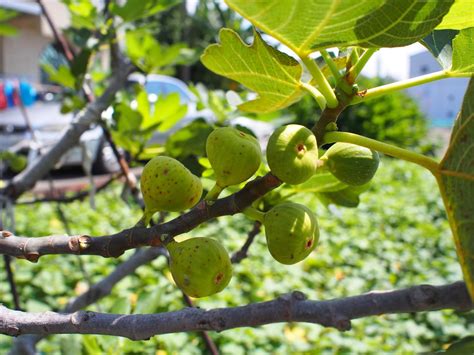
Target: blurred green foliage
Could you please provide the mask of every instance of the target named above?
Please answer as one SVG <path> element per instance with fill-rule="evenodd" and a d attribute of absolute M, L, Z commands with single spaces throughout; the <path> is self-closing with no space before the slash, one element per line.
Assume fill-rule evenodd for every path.
<path fill-rule="evenodd" d="M 229 286 L 220 294 L 194 302 L 201 308 L 233 306 L 268 300 L 293 290 L 305 292 L 309 299 L 320 300 L 359 294 L 373 290 L 388 290 L 422 283 L 443 284 L 459 280 L 461 276 L 442 203 L 433 178 L 421 168 L 402 161 L 384 160 L 369 190 L 360 196 L 361 202 L 358 208 L 326 207 L 310 194 L 298 194 L 291 199 L 295 202 L 304 203 L 317 212 L 321 229 L 320 243 L 315 252 L 303 262 L 292 266 L 284 266 L 273 260 L 266 249 L 264 234 L 260 233 L 250 250 L 249 257 L 236 266 L 234 276 Z M 344 333 L 312 324 L 276 324 L 255 328 L 244 328 L 209 334 L 224 354 L 284 354 L 293 353 L 352 354 L 399 353 L 408 354 L 436 350 L 474 331 L 472 314 L 446 311 L 383 316 L 354 320 L 352 330 Z M 28 311 L 60 310 L 70 298 L 85 290 L 88 281 L 97 282 L 110 273 L 115 266 L 134 252 L 130 251 L 118 259 L 107 259 L 96 256 L 81 256 L 86 272 L 81 271 L 78 256 L 44 256 L 36 265 L 23 260 L 15 260 L 14 267 L 23 307 Z M 171 311 L 185 307 L 181 293 L 173 284 L 164 258 L 158 258 L 148 265 L 140 267 L 135 273 L 116 285 L 111 294 L 87 309 L 96 311 L 124 313 L 145 313 Z M 154 337 L 148 341 L 133 342 L 127 339 L 104 336 L 63 335 L 50 337 L 38 343 L 41 353 L 68 354 L 156 354 L 160 348 L 167 353 L 198 354 L 206 352 L 201 338 L 196 333 L 181 333 Z M 87 202 L 75 202 L 64 207 L 71 228 L 76 233 L 103 235 L 131 226 L 139 219 L 139 207 L 126 205 L 119 199 L 120 187 L 116 185 L 96 197 L 97 210 L 91 210 Z M 31 206 L 18 206 L 16 210 L 17 234 L 36 236 L 66 233 L 53 203 Z M 188 235 L 214 237 L 222 241 L 230 254 L 239 249 L 252 227 L 252 222 L 241 215 L 218 219 L 197 228 Z M 5 275 L 1 272 L 0 287 L 3 303 L 8 306 L 12 304 Z M 10 337 L 0 336 L 0 352 L 6 353 L 12 341 Z"/>

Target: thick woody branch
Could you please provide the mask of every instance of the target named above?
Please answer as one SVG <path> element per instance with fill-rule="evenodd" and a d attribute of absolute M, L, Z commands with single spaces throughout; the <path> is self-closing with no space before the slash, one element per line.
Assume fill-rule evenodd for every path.
<path fill-rule="evenodd" d="M 53 312 L 29 313 L 11 310 L 0 305 L 0 333 L 12 336 L 27 334 L 96 334 L 120 336 L 136 340 L 143 340 L 159 334 L 208 330 L 219 331 L 241 327 L 254 327 L 272 323 L 289 322 L 305 322 L 319 324 L 325 327 L 332 327 L 342 331 L 351 329 L 351 320 L 366 317 L 384 314 L 409 313 L 444 309 L 471 310 L 473 306 L 464 283 L 458 282 L 449 285 L 439 286 L 421 285 L 399 290 L 383 292 L 373 292 L 357 296 L 323 301 L 308 301 L 301 292 L 294 292 L 280 297 L 275 300 L 236 307 L 209 310 L 189 308 L 178 311 L 143 315 L 131 315 L 109 314 L 81 311 L 73 313 L 57 313 Z"/>
<path fill-rule="evenodd" d="M 102 113 L 109 105 L 116 92 L 120 90 L 125 84 L 127 77 L 133 68 L 131 65 L 123 64 L 117 71 L 113 73 L 108 86 L 104 93 L 95 101 L 89 104 L 85 108 L 70 125 L 57 143 L 37 160 L 14 178 L 10 184 L 5 189 L 4 194 L 14 200 L 18 198 L 23 193 L 32 187 L 36 182 L 47 174 L 57 163 L 65 152 L 77 144 L 82 134 L 90 128 L 91 124 L 99 122 Z"/>
<path fill-rule="evenodd" d="M 143 246 L 160 246 L 164 241 L 168 241 L 174 236 L 188 232 L 204 222 L 216 217 L 235 214 L 241 212 L 253 202 L 259 198 L 280 185 L 281 181 L 269 173 L 248 183 L 243 189 L 232 195 L 218 200 L 211 204 L 203 200 L 190 211 L 168 222 L 148 228 L 136 227 L 124 230 L 115 234 L 95 237 L 85 235 L 65 236 L 51 236 L 31 238 L 15 236 L 6 231 L 0 233 L 0 253 L 29 260 L 35 262 L 43 255 L 52 254 L 76 254 L 99 255 L 105 257 L 118 257 L 126 250 Z"/>
<path fill-rule="evenodd" d="M 164 248 L 150 248 L 146 249 L 140 249 L 127 260 L 117 266 L 110 274 L 100 281 L 92 286 L 86 291 L 77 297 L 71 300 L 63 310 L 65 313 L 78 311 L 94 303 L 100 299 L 110 294 L 113 287 L 124 278 L 134 273 L 137 268 L 155 259 L 156 257 L 168 254 Z M 37 334 L 30 334 L 21 336 L 14 340 L 13 346 L 9 353 L 11 355 L 22 354 L 32 355 L 36 354 L 36 344 L 45 336 Z"/>

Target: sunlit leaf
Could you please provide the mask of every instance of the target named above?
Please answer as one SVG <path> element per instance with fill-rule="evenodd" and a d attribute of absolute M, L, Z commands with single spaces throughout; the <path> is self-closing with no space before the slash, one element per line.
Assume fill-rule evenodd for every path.
<path fill-rule="evenodd" d="M 451 355 L 470 354 L 474 353 L 474 336 L 468 336 L 452 344 L 448 347 L 444 353 L 447 354 Z"/>
<path fill-rule="evenodd" d="M 178 93 L 173 93 L 166 96 L 160 96 L 155 104 L 153 117 L 156 122 L 160 122 L 159 131 L 166 131 L 172 127 L 181 119 L 186 115 L 188 107 L 186 104 L 180 104 L 180 97 Z"/>
<path fill-rule="evenodd" d="M 243 111 L 266 113 L 284 108 L 299 100 L 303 94 L 299 82 L 302 72 L 302 67 L 296 60 L 266 44 L 258 33 L 254 32 L 254 41 L 252 45 L 245 44 L 235 32 L 229 29 L 221 29 L 220 34 L 220 44 L 214 44 L 206 48 L 201 60 L 206 67 L 216 73 L 237 81 L 260 95 L 257 99 L 244 103 L 238 106 Z"/>
<path fill-rule="evenodd" d="M 125 36 L 126 50 L 127 54 L 134 64 L 147 73 L 162 73 L 165 67 L 176 64 L 185 64 L 193 60 L 194 52 L 190 50 L 182 43 L 178 43 L 168 46 L 162 45 L 154 38 L 152 34 L 145 30 L 138 29 L 136 30 L 127 31 Z"/>
<path fill-rule="evenodd" d="M 474 27 L 474 2 L 471 0 L 456 0 L 452 6 L 447 14 L 443 19 L 441 23 L 436 27 L 437 30 L 448 29 L 453 29 L 460 30 L 465 28 Z"/>
<path fill-rule="evenodd" d="M 365 1 L 343 0 L 275 0 L 259 1 L 237 0 L 226 0 L 227 4 L 257 27 L 279 40 L 300 55 L 306 55 L 318 49 L 338 46 L 389 47 L 405 46 L 415 42 L 427 35 L 441 22 L 442 18 L 448 11 L 454 0 L 415 1 L 411 0 L 377 0 Z"/>
<path fill-rule="evenodd" d="M 18 32 L 17 28 L 5 23 L 0 23 L 0 36 L 13 36 L 17 34 Z"/>
<path fill-rule="evenodd" d="M 451 71 L 453 72 L 474 73 L 474 48 L 473 44 L 474 34 L 474 27 L 462 30 L 461 30 L 459 34 L 454 38 L 453 43 L 453 61 Z"/>
<path fill-rule="evenodd" d="M 422 43 L 427 47 L 444 69 L 456 74 L 465 73 L 474 73 L 474 46 L 472 45 L 474 36 L 474 27 L 461 30 L 462 31 L 452 30 L 436 30 L 423 39 Z"/>
<path fill-rule="evenodd" d="M 179 0 L 127 0 L 123 6 L 120 6 L 114 2 L 112 3 L 111 7 L 111 11 L 115 14 L 119 16 L 125 21 L 132 21 L 151 16 L 179 3 Z"/>
<path fill-rule="evenodd" d="M 446 209 L 464 276 L 470 294 L 474 299 L 474 80 L 471 80 L 464 98 L 462 109 L 456 120 L 448 149 L 439 167 L 438 180 Z"/>
<path fill-rule="evenodd" d="M 52 65 L 48 64 L 43 64 L 42 67 L 46 72 L 49 76 L 50 80 L 64 86 L 68 88 L 74 89 L 76 85 L 76 79 L 69 68 L 64 65 L 60 65 L 58 69 L 55 69 Z"/>

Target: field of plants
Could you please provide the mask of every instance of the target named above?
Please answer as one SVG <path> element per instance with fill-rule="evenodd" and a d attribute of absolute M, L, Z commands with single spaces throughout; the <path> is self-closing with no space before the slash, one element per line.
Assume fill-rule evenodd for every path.
<path fill-rule="evenodd" d="M 368 191 L 362 194 L 358 208 L 326 207 L 309 193 L 297 195 L 291 200 L 307 204 L 317 213 L 321 231 L 320 243 L 315 251 L 304 261 L 292 266 L 281 265 L 272 258 L 266 248 L 263 232 L 259 233 L 249 251 L 249 256 L 234 267 L 234 276 L 228 287 L 221 293 L 194 302 L 201 308 L 233 306 L 266 300 L 294 290 L 301 290 L 311 299 L 328 299 L 358 294 L 378 289 L 385 290 L 423 283 L 444 284 L 462 279 L 461 273 L 441 199 L 434 179 L 424 169 L 405 162 L 384 159 Z M 259 328 L 244 328 L 209 334 L 223 354 L 268 353 L 286 354 L 316 351 L 320 353 L 401 353 L 408 354 L 438 350 L 473 331 L 472 316 L 450 311 L 441 311 L 409 315 L 372 317 L 354 321 L 352 330 L 343 333 L 329 328 L 304 323 L 267 325 Z M 92 256 L 44 256 L 39 264 L 18 260 L 13 263 L 23 308 L 30 312 L 60 310 L 70 298 L 77 295 L 112 271 L 114 266 L 127 258 L 109 259 Z M 159 257 L 150 264 L 143 266 L 116 286 L 110 295 L 88 309 L 96 311 L 118 313 L 153 313 L 179 309 L 185 306 L 181 293 L 173 283 L 164 257 Z M 181 333 L 154 337 L 148 341 L 134 341 L 106 336 L 56 335 L 39 342 L 39 350 L 45 353 L 89 354 L 158 354 L 175 353 L 198 354 L 205 350 L 202 338 L 195 333 Z M 121 186 L 116 185 L 96 197 L 97 209 L 93 211 L 87 202 L 75 202 L 63 207 L 69 226 L 74 232 L 98 235 L 113 232 L 133 225 L 140 217 L 141 211 L 137 206 L 125 204 L 120 197 Z M 17 206 L 16 211 L 17 234 L 36 236 L 67 232 L 54 203 L 31 206 Z M 235 217 L 225 217 L 196 229 L 189 235 L 214 237 L 222 241 L 230 253 L 239 250 L 254 223 L 240 214 Z M 0 283 L 2 299 L 10 304 L 8 285 L 2 272 Z M 0 336 L 0 352 L 6 352 L 12 341 L 10 337 Z"/>

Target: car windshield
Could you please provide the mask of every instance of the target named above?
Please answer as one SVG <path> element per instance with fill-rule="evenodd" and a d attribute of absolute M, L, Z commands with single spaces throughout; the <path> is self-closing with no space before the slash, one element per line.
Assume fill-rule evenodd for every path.
<path fill-rule="evenodd" d="M 158 96 L 161 95 L 166 96 L 173 93 L 177 93 L 180 95 L 180 99 L 181 103 L 189 103 L 193 101 L 189 94 L 180 87 L 172 83 L 155 81 L 148 81 L 145 85 L 146 91 L 150 94 L 154 94 Z"/>

